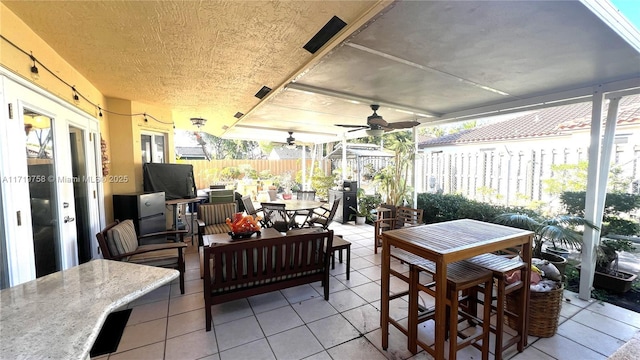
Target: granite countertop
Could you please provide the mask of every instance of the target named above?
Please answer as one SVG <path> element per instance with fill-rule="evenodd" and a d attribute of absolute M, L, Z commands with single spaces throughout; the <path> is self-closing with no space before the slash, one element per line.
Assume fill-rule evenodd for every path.
<path fill-rule="evenodd" d="M 90 350 L 106 318 L 109 313 L 178 277 L 180 273 L 176 270 L 99 259 L 0 291 L 0 359 L 88 359 Z"/>

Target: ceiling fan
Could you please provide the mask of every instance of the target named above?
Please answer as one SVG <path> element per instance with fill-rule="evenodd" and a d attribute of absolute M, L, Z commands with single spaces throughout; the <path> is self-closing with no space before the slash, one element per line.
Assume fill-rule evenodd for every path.
<path fill-rule="evenodd" d="M 287 142 L 287 143 L 286 147 L 290 149 L 296 148 L 295 147 L 295 138 L 292 136 L 293 132 L 291 131 L 288 132 L 289 136 L 286 140 Z"/>
<path fill-rule="evenodd" d="M 375 104 L 369 105 L 373 111 L 373 114 L 367 117 L 367 125 L 357 125 L 335 124 L 337 126 L 355 129 L 347 131 L 352 132 L 366 129 L 367 134 L 371 136 L 377 136 L 382 135 L 385 131 L 389 131 L 397 129 L 402 129 L 411 128 L 420 124 L 418 121 L 404 121 L 389 123 L 384 120 L 382 116 L 378 115 L 376 111 L 379 109 L 379 105 Z"/>

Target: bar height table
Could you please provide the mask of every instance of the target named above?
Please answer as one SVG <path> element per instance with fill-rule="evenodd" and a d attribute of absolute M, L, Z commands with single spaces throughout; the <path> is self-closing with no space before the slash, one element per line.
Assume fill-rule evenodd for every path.
<path fill-rule="evenodd" d="M 531 260 L 533 233 L 525 230 L 468 219 L 452 221 L 385 231 L 382 235 L 383 244 L 382 261 L 381 314 L 382 346 L 385 351 L 388 347 L 389 314 L 390 252 L 392 246 L 405 250 L 425 259 L 433 261 L 436 265 L 436 272 L 433 277 L 436 283 L 435 316 L 435 359 L 444 359 L 445 340 L 447 264 L 470 258 L 474 256 L 495 251 L 522 246 L 521 258 L 529 265 Z M 530 280 L 530 266 L 527 266 L 522 275 L 524 290 L 523 295 L 526 299 L 523 311 L 525 322 L 524 334 L 518 345 L 520 351 L 526 344 L 527 316 Z M 417 329 L 408 328 L 410 344 L 415 344 L 417 340 Z"/>

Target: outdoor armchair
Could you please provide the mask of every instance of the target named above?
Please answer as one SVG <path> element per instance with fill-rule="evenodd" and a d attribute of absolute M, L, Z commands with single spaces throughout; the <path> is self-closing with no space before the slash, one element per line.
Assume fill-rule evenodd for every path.
<path fill-rule="evenodd" d="M 182 239 L 187 230 L 167 231 L 143 235 L 138 237 L 135 231 L 134 225 L 132 220 L 128 219 L 121 222 L 117 220 L 109 225 L 96 235 L 99 245 L 101 251 L 104 259 L 129 262 L 144 265 L 175 269 L 179 271 L 180 275 L 180 288 L 181 294 L 184 294 L 184 276 L 185 268 L 183 251 L 187 246 Z M 179 236 L 179 241 L 159 243 L 144 245 L 139 245 L 139 240 L 153 237 L 157 238 L 161 236 L 172 236 Z"/>

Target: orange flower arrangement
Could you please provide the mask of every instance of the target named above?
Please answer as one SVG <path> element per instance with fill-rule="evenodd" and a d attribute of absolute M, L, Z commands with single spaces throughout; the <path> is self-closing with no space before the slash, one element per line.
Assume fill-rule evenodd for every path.
<path fill-rule="evenodd" d="M 260 226 L 258 222 L 261 218 L 259 217 L 254 217 L 250 215 L 244 216 L 243 213 L 236 213 L 233 221 L 227 217 L 226 224 L 230 226 L 233 234 L 243 234 L 255 232 L 260 230 Z"/>

